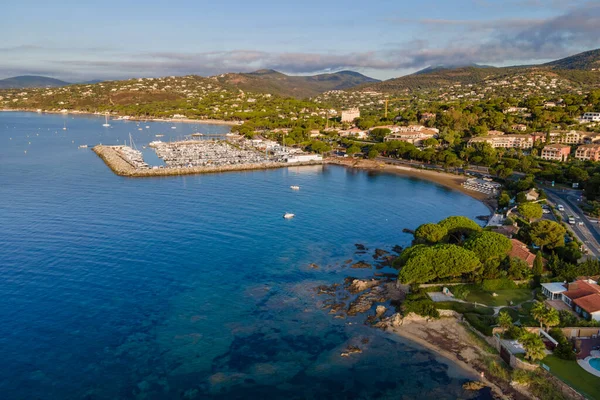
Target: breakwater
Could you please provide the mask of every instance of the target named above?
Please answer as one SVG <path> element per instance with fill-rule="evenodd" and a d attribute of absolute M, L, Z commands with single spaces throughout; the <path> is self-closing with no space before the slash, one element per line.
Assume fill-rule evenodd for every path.
<path fill-rule="evenodd" d="M 97 145 L 92 149 L 107 165 L 114 173 L 120 176 L 133 177 L 147 177 L 166 176 L 189 175 L 227 172 L 282 168 L 287 167 L 317 165 L 322 165 L 323 161 L 313 161 L 290 163 L 281 162 L 255 163 L 228 165 L 212 166 L 175 167 L 155 168 L 141 168 L 137 167 L 119 153 L 116 146 Z"/>

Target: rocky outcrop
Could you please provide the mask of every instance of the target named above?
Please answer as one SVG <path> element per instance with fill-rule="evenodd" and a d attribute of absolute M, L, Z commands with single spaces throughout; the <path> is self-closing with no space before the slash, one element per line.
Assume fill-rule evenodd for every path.
<path fill-rule="evenodd" d="M 362 353 L 362 351 L 359 347 L 351 345 L 349 345 L 346 349 L 346 351 L 342 352 L 340 355 L 343 357 L 348 357 L 352 354 L 358 353 L 358 354 Z"/>
<path fill-rule="evenodd" d="M 351 302 L 348 308 L 347 314 L 352 316 L 369 311 L 375 303 L 383 302 L 386 301 L 383 288 L 379 286 L 375 286 L 370 290 L 359 295 L 355 300 Z"/>
<path fill-rule="evenodd" d="M 365 290 L 370 289 L 376 286 L 381 282 L 375 279 L 369 280 L 352 279 L 347 287 L 348 291 L 353 294 L 356 294 Z"/>

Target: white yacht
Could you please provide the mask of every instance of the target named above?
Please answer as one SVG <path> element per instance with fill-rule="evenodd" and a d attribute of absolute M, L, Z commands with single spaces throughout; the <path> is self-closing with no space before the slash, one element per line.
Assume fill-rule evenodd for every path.
<path fill-rule="evenodd" d="M 88 148 L 88 145 L 86 144 L 81 144 L 83 145 L 79 145 L 80 150 L 81 149 Z"/>
<path fill-rule="evenodd" d="M 287 211 L 283 216 L 284 219 L 291 219 L 295 217 L 295 214 L 291 213 L 287 213 Z"/>
<path fill-rule="evenodd" d="M 108 122 L 108 115 L 105 115 L 105 123 L 101 126 L 106 127 L 110 127 L 110 124 Z"/>
<path fill-rule="evenodd" d="M 289 187 L 293 190 L 300 190 L 300 186 L 294 185 L 293 185 Z"/>

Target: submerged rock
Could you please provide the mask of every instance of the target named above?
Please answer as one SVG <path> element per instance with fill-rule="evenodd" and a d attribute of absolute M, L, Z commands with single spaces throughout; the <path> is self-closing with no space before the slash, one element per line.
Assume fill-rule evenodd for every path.
<path fill-rule="evenodd" d="M 311 263 L 310 265 L 309 263 L 309 268 L 314 269 L 319 269 L 319 266 L 317 264 L 313 263 Z"/>
<path fill-rule="evenodd" d="M 396 245 L 392 248 L 392 251 L 398 254 L 400 254 L 403 250 L 402 246 Z"/>
<path fill-rule="evenodd" d="M 363 261 L 359 261 L 359 262 L 352 264 L 351 268 L 362 269 L 368 269 L 372 268 L 371 264 L 367 263 Z"/>
<path fill-rule="evenodd" d="M 340 355 L 343 357 L 347 357 L 351 355 L 352 354 L 358 353 L 358 354 L 362 353 L 362 351 L 359 347 L 351 345 L 349 345 L 346 349 L 346 351 L 342 352 Z"/>
<path fill-rule="evenodd" d="M 486 386 L 483 382 L 477 381 L 471 381 L 464 384 L 462 385 L 463 389 L 473 391 L 478 391 L 486 387 Z"/>
<path fill-rule="evenodd" d="M 377 248 L 374 253 L 373 257 L 374 259 L 378 259 L 384 256 L 389 254 L 389 252 L 385 250 Z"/>
<path fill-rule="evenodd" d="M 410 229 L 406 228 L 405 227 L 402 231 L 402 232 L 412 234 L 414 234 L 414 231 Z"/>

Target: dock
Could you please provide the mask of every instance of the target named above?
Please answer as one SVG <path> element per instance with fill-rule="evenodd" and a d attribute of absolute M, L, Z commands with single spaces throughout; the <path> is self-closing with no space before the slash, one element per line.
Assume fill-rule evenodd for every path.
<path fill-rule="evenodd" d="M 131 158 L 132 152 L 125 146 L 117 146 L 97 145 L 92 149 L 106 164 L 116 175 L 127 177 L 148 177 L 188 175 L 229 172 L 271 169 L 300 166 L 304 166 L 323 165 L 323 160 L 315 160 L 290 163 L 289 162 L 271 161 L 266 160 L 255 162 L 214 165 L 199 165 L 195 163 L 184 166 L 179 163 L 168 163 L 175 166 L 155 167 L 150 167 L 140 161 L 137 157 Z"/>

